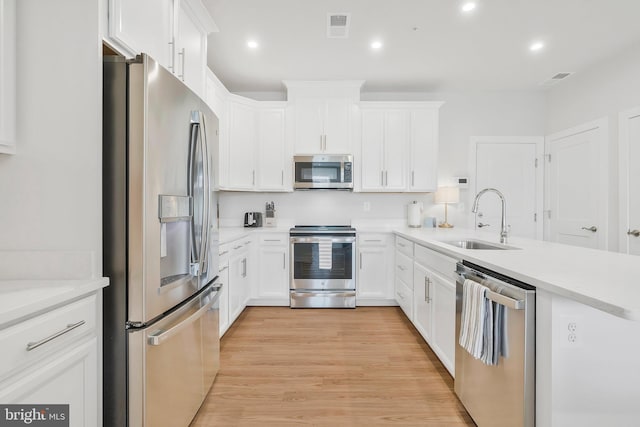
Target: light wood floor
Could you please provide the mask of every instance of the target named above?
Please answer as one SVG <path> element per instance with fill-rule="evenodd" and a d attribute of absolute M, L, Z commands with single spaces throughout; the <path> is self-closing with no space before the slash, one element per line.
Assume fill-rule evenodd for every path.
<path fill-rule="evenodd" d="M 294 310 L 283 307 L 249 307 L 221 339 L 221 368 L 209 394 L 191 427 L 230 426 L 358 426 L 381 425 L 414 426 L 471 426 L 475 425 L 455 396 L 451 377 L 398 307 L 360 307 L 354 310 L 310 309 Z"/>

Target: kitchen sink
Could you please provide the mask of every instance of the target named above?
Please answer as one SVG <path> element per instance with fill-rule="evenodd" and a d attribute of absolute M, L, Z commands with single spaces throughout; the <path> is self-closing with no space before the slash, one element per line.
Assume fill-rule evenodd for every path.
<path fill-rule="evenodd" d="M 517 248 L 500 244 L 486 242 L 478 240 L 464 239 L 466 240 L 445 241 L 441 242 L 453 246 L 464 249 L 483 250 L 507 250 L 520 249 Z"/>

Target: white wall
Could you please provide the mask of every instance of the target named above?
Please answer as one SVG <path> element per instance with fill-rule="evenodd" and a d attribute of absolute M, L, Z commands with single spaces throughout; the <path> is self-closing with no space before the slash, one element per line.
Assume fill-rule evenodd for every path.
<path fill-rule="evenodd" d="M 19 0 L 17 6 L 17 155 L 0 155 L 0 251 L 85 251 L 93 253 L 95 273 L 101 273 L 101 89 L 101 41 L 99 37 L 99 1 L 75 0 L 42 1 L 38 0 Z"/>
<path fill-rule="evenodd" d="M 452 176 L 469 176 L 469 142 L 471 136 L 539 136 L 544 134 L 545 97 L 543 92 L 482 92 L 450 93 L 400 93 L 363 93 L 360 98 L 364 101 L 403 101 L 408 100 L 445 101 L 440 111 L 440 138 L 438 175 L 440 185 L 446 185 Z M 315 192 L 313 197 L 297 194 L 279 194 L 274 201 L 282 206 L 284 217 L 292 218 L 302 222 L 309 222 L 313 218 L 324 223 L 335 217 L 329 215 L 325 221 L 314 212 L 323 212 L 328 216 L 329 206 L 333 205 L 332 211 L 340 212 L 335 219 L 405 218 L 405 204 L 413 200 L 423 201 L 427 207 L 425 215 L 436 216 L 441 222 L 444 215 L 442 206 L 430 206 L 433 196 L 429 194 L 349 194 L 332 192 L 319 198 Z M 265 195 L 248 193 L 242 194 L 221 194 L 221 218 L 238 217 L 246 210 L 264 210 Z M 449 222 L 459 226 L 467 226 L 470 202 L 465 200 L 469 196 L 466 191 L 461 191 L 461 198 L 464 202 L 449 209 Z M 274 94 L 245 93 L 241 95 L 261 100 L 279 98 Z M 371 212 L 364 212 L 362 206 L 364 201 L 370 201 L 372 205 Z"/>
<path fill-rule="evenodd" d="M 608 200 L 609 212 L 609 248 L 615 251 L 618 247 L 618 177 L 618 113 L 631 108 L 640 106 L 640 45 L 635 45 L 608 58 L 570 77 L 549 90 L 547 97 L 545 127 L 547 135 L 602 118 L 609 118 L 609 196 Z"/>

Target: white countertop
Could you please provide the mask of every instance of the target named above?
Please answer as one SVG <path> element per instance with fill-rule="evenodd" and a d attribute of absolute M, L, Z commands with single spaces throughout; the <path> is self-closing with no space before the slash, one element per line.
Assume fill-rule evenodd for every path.
<path fill-rule="evenodd" d="M 248 236 L 253 233 L 289 233 L 291 226 L 285 225 L 274 227 L 244 227 L 240 226 L 236 227 L 221 227 L 219 230 L 219 244 L 224 244 Z"/>
<path fill-rule="evenodd" d="M 640 257 L 613 252 L 577 247 L 549 242 L 514 237 L 509 239 L 508 245 L 520 249 L 508 250 L 479 250 L 461 249 L 442 242 L 470 238 L 495 243 L 499 242 L 498 233 L 483 232 L 463 229 L 413 229 L 405 228 L 394 228 L 394 233 L 417 243 L 458 259 L 463 259 L 550 292 L 566 297 L 625 319 L 640 320 L 640 285 L 637 278 L 640 261 Z"/>
<path fill-rule="evenodd" d="M 29 317 L 86 294 L 90 293 L 107 286 L 109 282 L 107 278 L 97 278 L 95 279 L 73 280 L 6 280 L 0 281 L 0 329 L 15 323 L 21 319 Z"/>

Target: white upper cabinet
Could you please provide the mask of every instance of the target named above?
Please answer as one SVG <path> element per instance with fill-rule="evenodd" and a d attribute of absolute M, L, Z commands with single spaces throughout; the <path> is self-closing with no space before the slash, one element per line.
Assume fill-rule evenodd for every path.
<path fill-rule="evenodd" d="M 141 53 L 147 53 L 182 80 L 195 92 L 204 97 L 205 89 L 207 46 L 206 42 L 208 33 L 219 31 L 214 22 L 200 0 L 109 0 L 109 42 L 125 56 L 132 57 Z"/>
<path fill-rule="evenodd" d="M 285 135 L 285 107 L 283 103 L 261 103 L 258 112 L 258 120 L 257 149 L 258 155 L 257 174 L 257 189 L 265 191 L 286 191 L 292 189 L 291 166 L 291 156 L 287 147 Z"/>
<path fill-rule="evenodd" d="M 284 102 L 259 102 L 233 95 L 229 95 L 229 126 L 228 137 L 220 137 L 220 164 L 226 169 L 221 171 L 224 176 L 221 181 L 220 187 L 225 190 L 256 191 L 290 191 L 292 187 L 291 182 L 291 158 L 290 151 L 286 142 L 285 113 L 286 107 Z"/>
<path fill-rule="evenodd" d="M 437 190 L 437 162 L 439 138 L 439 109 L 442 103 L 432 103 L 424 108 L 419 108 L 411 111 L 410 146 L 409 185 L 409 191 L 418 192 L 429 192 Z"/>
<path fill-rule="evenodd" d="M 287 81 L 288 97 L 292 107 L 290 110 L 293 129 L 295 154 L 315 154 L 319 153 L 334 154 L 353 154 L 353 134 L 361 81 L 329 82 L 297 82 Z"/>
<path fill-rule="evenodd" d="M 255 163 L 256 129 L 256 109 L 244 101 L 237 99 L 232 99 L 229 104 L 230 119 L 228 153 L 229 165 L 227 186 L 232 189 L 239 190 L 253 190 L 256 185 L 256 167 Z"/>
<path fill-rule="evenodd" d="M 360 157 L 359 167 L 361 172 L 360 191 L 378 191 L 401 192 L 407 191 L 424 192 L 436 191 L 437 183 L 438 120 L 438 109 L 442 103 L 418 102 L 361 102 L 360 106 L 361 116 L 361 141 L 359 149 Z"/>
<path fill-rule="evenodd" d="M 401 110 L 387 110 L 362 108 L 361 113 L 362 126 L 361 165 L 361 191 L 404 191 L 407 185 L 406 168 L 409 132 L 409 112 Z"/>
<path fill-rule="evenodd" d="M 0 0 L 0 153 L 15 154 L 16 100 L 16 26 L 16 4 L 15 0 Z"/>

